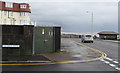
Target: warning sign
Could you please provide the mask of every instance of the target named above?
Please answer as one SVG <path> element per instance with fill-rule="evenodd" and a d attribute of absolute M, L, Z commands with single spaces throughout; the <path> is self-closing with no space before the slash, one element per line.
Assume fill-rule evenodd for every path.
<path fill-rule="evenodd" d="M 43 28 L 42 30 L 42 34 L 44 34 L 45 30 Z"/>

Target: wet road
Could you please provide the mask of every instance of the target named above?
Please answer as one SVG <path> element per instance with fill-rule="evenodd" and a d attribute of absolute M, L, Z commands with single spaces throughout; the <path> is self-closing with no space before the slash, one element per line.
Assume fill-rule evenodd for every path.
<path fill-rule="evenodd" d="M 3 66 L 3 71 L 118 71 L 119 69 L 119 68 L 115 66 L 118 65 L 117 60 L 115 63 L 115 59 L 116 61 L 118 57 L 118 44 L 116 43 L 109 42 L 97 40 L 95 40 L 94 43 L 82 43 L 87 45 L 89 46 L 97 49 L 106 53 L 107 55 L 108 53 L 108 58 L 103 59 L 101 60 L 90 62 L 74 63 L 62 64 L 50 65 L 46 65 L 30 66 Z M 80 40 L 81 39 L 68 39 L 74 41 L 81 43 Z"/>
<path fill-rule="evenodd" d="M 108 57 L 113 59 L 118 60 L 118 44 L 120 44 L 120 43 L 113 42 L 109 41 L 101 40 L 94 40 L 94 43 L 82 43 L 83 44 L 84 44 L 90 47 L 95 48 L 101 51 L 106 53 L 108 56 Z M 71 39 L 80 43 L 82 42 L 81 41 L 80 39 Z"/>

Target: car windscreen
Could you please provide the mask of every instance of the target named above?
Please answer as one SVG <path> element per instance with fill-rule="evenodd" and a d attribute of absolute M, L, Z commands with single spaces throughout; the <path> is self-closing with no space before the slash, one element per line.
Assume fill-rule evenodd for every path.
<path fill-rule="evenodd" d="M 86 35 L 86 37 L 91 37 L 91 35 Z"/>

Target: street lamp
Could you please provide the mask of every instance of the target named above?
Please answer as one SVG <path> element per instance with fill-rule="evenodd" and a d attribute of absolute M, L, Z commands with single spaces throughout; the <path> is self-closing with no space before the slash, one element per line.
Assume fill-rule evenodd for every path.
<path fill-rule="evenodd" d="M 91 33 L 93 37 L 93 25 L 94 23 L 93 14 L 94 16 L 93 12 L 86 11 L 88 12 L 86 13 L 91 13 Z"/>

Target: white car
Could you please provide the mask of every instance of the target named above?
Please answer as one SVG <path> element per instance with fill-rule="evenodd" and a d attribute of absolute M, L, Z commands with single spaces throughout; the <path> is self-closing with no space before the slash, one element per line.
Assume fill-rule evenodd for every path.
<path fill-rule="evenodd" d="M 82 35 L 81 40 L 81 42 L 85 43 L 83 42 L 89 42 L 93 43 L 93 36 L 91 35 Z"/>

